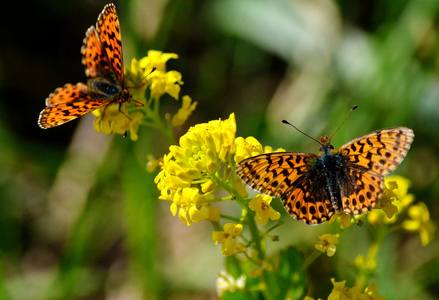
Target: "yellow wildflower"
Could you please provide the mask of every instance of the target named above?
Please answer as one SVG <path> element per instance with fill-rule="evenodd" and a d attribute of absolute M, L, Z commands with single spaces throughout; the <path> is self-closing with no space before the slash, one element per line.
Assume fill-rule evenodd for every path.
<path fill-rule="evenodd" d="M 383 194 L 380 199 L 375 208 L 382 208 L 380 209 L 373 209 L 368 215 L 368 221 L 372 224 L 395 223 L 397 215 L 407 207 L 414 201 L 414 194 L 408 194 L 408 189 L 411 183 L 408 179 L 401 176 L 396 175 L 392 175 L 385 178 L 385 185 Z"/>
<path fill-rule="evenodd" d="M 189 227 L 191 225 L 191 221 L 197 223 L 203 220 L 219 221 L 218 220 L 219 213 L 216 212 L 217 209 L 209 204 L 206 200 L 211 199 L 212 195 L 207 196 L 201 193 L 198 188 L 192 187 L 187 187 L 183 188 L 179 188 L 173 195 L 172 199 L 173 203 L 171 205 L 170 209 L 174 216 L 177 214 L 177 208 L 178 210 L 178 215 L 182 222 L 186 223 Z"/>
<path fill-rule="evenodd" d="M 197 102 L 192 102 L 192 99 L 188 96 L 183 96 L 182 99 L 182 106 L 178 111 L 172 118 L 172 123 L 173 127 L 175 127 L 183 125 L 188 118 L 195 109 L 197 105 Z"/>
<path fill-rule="evenodd" d="M 281 215 L 270 206 L 270 202 L 272 201 L 272 197 L 267 195 L 259 194 L 249 202 L 249 208 L 254 211 L 255 211 L 256 215 L 255 216 L 255 220 L 261 225 L 265 225 L 268 221 L 268 219 L 275 220 L 279 219 Z"/>
<path fill-rule="evenodd" d="M 315 243 L 315 248 L 320 251 L 322 252 L 326 252 L 329 258 L 335 254 L 336 250 L 336 246 L 339 242 L 339 240 L 336 235 L 330 234 L 323 234 L 323 235 L 319 237 L 320 241 L 320 242 Z"/>
<path fill-rule="evenodd" d="M 165 73 L 161 71 L 156 70 L 148 76 L 148 80 L 151 82 L 150 87 L 151 93 L 151 97 L 155 98 L 159 98 L 166 93 L 173 97 L 174 99 L 178 100 L 179 97 L 180 87 L 183 83 L 182 80 L 182 76 L 180 72 L 176 71 L 170 71 Z"/>
<path fill-rule="evenodd" d="M 346 213 L 342 211 L 338 212 L 340 213 L 335 213 L 327 223 L 330 224 L 336 220 L 339 219 L 340 223 L 342 228 L 348 228 L 351 224 L 351 215 Z"/>
<path fill-rule="evenodd" d="M 259 141 L 253 137 L 248 137 L 244 139 L 243 137 L 237 137 L 235 140 L 236 149 L 236 153 L 234 159 L 237 164 L 244 159 L 264 153 L 280 152 L 284 152 L 284 149 L 280 148 L 274 151 L 271 147 L 267 146 L 263 148 Z"/>
<path fill-rule="evenodd" d="M 238 163 L 244 159 L 261 154 L 263 153 L 263 149 L 261 144 L 253 137 L 248 137 L 245 139 L 242 137 L 238 137 L 235 139 L 236 149 L 236 153 L 234 158 L 236 163 Z"/>
<path fill-rule="evenodd" d="M 147 157 L 146 170 L 150 173 L 154 172 L 160 165 L 162 162 L 163 164 L 163 157 L 156 158 L 156 157 L 151 154 L 148 154 Z"/>
<path fill-rule="evenodd" d="M 224 226 L 224 231 L 214 231 L 212 234 L 212 241 L 217 244 L 222 244 L 222 253 L 225 255 L 230 255 L 245 252 L 246 248 L 244 244 L 238 242 L 237 237 L 242 233 L 243 227 L 241 224 L 227 223 Z"/>
<path fill-rule="evenodd" d="M 213 199 L 213 192 L 218 186 L 214 183 L 218 180 L 223 180 L 226 175 L 224 171 L 230 169 L 231 157 L 235 149 L 234 144 L 236 128 L 236 124 L 234 114 L 231 114 L 229 119 L 223 121 L 219 120 L 211 121 L 207 123 L 199 124 L 189 129 L 187 133 L 180 138 L 179 146 L 174 145 L 170 147 L 170 153 L 164 156 L 164 159 L 161 172 L 156 177 L 155 181 L 161 193 L 160 199 L 172 201 L 171 210 L 175 216 L 179 206 L 180 208 L 179 217 L 184 222 L 188 224 L 192 221 L 198 221 L 203 219 L 214 220 L 219 219 L 219 213 L 207 200 Z M 188 198 L 182 197 L 184 189 L 190 189 L 192 198 L 197 200 L 188 200 Z"/>
<path fill-rule="evenodd" d="M 363 294 L 358 287 L 349 288 L 345 286 L 346 281 L 336 282 L 334 278 L 331 278 L 331 282 L 333 283 L 334 287 L 330 295 L 328 296 L 328 300 L 386 300 L 386 298 L 377 294 L 377 287 L 375 283 L 371 282 L 365 290 Z"/>
<path fill-rule="evenodd" d="M 370 282 L 369 286 L 365 289 L 364 294 L 368 296 L 368 297 L 364 299 L 369 300 L 385 300 L 387 299 L 383 296 L 379 296 L 378 293 L 377 288 L 377 284 L 374 282 Z"/>
<path fill-rule="evenodd" d="M 152 68 L 145 69 L 140 67 L 139 62 L 136 58 L 133 58 L 130 66 L 125 66 L 124 73 L 124 77 L 125 85 L 129 90 L 130 94 L 132 95 L 137 107 L 138 106 L 142 106 L 146 104 L 145 92 L 149 85 L 147 80 L 147 76 L 152 72 Z"/>
<path fill-rule="evenodd" d="M 420 235 L 421 240 L 423 247 L 430 243 L 433 237 L 436 227 L 435 223 L 430 219 L 430 215 L 427 206 L 422 202 L 420 202 L 415 205 L 411 206 L 408 211 L 408 215 L 412 220 L 407 220 L 402 223 L 403 228 L 409 231 L 418 231 Z"/>
<path fill-rule="evenodd" d="M 93 113 L 96 117 L 94 123 L 94 127 L 95 131 L 104 133 L 108 135 L 112 133 L 119 134 L 125 134 L 128 130 L 130 133 L 130 138 L 134 141 L 138 139 L 137 133 L 141 119 L 142 119 L 143 115 L 141 112 L 136 112 L 126 115 L 120 111 L 120 104 L 111 104 L 107 106 L 93 111 Z"/>
<path fill-rule="evenodd" d="M 139 60 L 139 66 L 144 69 L 153 68 L 154 68 L 158 71 L 162 72 L 166 72 L 166 62 L 170 59 L 178 59 L 178 55 L 174 53 L 163 53 L 160 51 L 154 50 L 150 50 L 149 52 L 148 50 L 148 55 Z"/>

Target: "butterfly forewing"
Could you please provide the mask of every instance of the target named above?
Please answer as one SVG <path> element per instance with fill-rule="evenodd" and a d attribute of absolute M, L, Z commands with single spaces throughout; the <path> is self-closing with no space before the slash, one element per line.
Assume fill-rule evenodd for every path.
<path fill-rule="evenodd" d="M 101 46 L 101 43 L 97 35 L 96 28 L 93 26 L 87 30 L 86 35 L 83 42 L 84 44 L 81 50 L 82 56 L 83 54 L 82 62 L 86 67 L 85 73 L 87 77 L 108 77 L 113 72 L 111 68 L 107 57 Z"/>
<path fill-rule="evenodd" d="M 104 51 L 108 59 L 108 61 L 113 70 L 114 74 L 117 78 L 122 87 L 124 82 L 123 75 L 123 58 L 122 49 L 121 34 L 119 22 L 115 6 L 112 4 L 108 4 L 98 18 L 96 29 L 101 43 Z"/>
<path fill-rule="evenodd" d="M 341 147 L 338 151 L 348 158 L 353 167 L 365 168 L 369 172 L 374 172 L 378 175 L 384 176 L 393 171 L 402 161 L 406 155 L 414 138 L 414 134 L 411 129 L 404 127 L 395 127 L 397 128 L 392 128 L 380 130 L 367 134 L 348 143 Z"/>
<path fill-rule="evenodd" d="M 243 180 L 253 188 L 261 192 L 272 196 L 279 197 L 286 194 L 293 189 L 296 183 L 307 171 L 307 163 L 317 155 L 313 154 L 297 153 L 292 153 L 278 152 L 280 153 L 263 154 L 241 161 L 237 166 L 237 173 Z"/>

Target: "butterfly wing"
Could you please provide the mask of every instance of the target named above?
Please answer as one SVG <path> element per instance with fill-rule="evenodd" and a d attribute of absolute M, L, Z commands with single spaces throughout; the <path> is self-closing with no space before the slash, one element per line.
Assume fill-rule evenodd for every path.
<path fill-rule="evenodd" d="M 106 54 L 102 48 L 101 42 L 98 37 L 95 27 L 91 26 L 87 31 L 83 42 L 84 44 L 81 49 L 81 52 L 83 56 L 82 62 L 86 67 L 86 71 L 85 69 L 86 76 L 94 78 L 96 77 L 111 78 L 113 72 L 110 66 L 109 61 Z"/>
<path fill-rule="evenodd" d="M 108 60 L 108 62 L 112 69 L 114 74 L 122 87 L 124 82 L 123 73 L 123 56 L 122 49 L 121 34 L 119 22 L 116 9 L 113 4 L 107 4 L 104 9 L 99 16 L 96 26 L 96 30 L 103 50 Z"/>
<path fill-rule="evenodd" d="M 330 200 L 330 196 L 327 189 L 320 186 L 309 176 L 304 176 L 304 178 L 296 183 L 293 190 L 288 194 L 282 196 L 281 198 L 285 208 L 293 217 L 300 221 L 310 225 L 315 225 L 329 220 L 335 212 L 335 210 Z"/>
<path fill-rule="evenodd" d="M 383 192 L 384 180 L 384 176 L 393 171 L 402 161 L 406 155 L 414 138 L 414 134 L 411 129 L 404 127 L 395 127 L 376 131 L 358 138 L 340 147 L 337 152 L 342 154 L 346 159 L 347 176 L 341 186 L 341 199 L 344 212 L 354 215 L 361 214 L 366 212 L 373 208 Z"/>
<path fill-rule="evenodd" d="M 277 153 L 264 154 L 249 158 L 242 161 L 237 165 L 236 172 L 248 185 L 262 193 L 276 197 L 280 197 L 287 211 L 294 217 L 300 221 L 310 224 L 317 224 L 326 221 L 334 214 L 334 210 L 329 199 L 326 189 L 317 188 L 310 177 L 308 167 L 310 163 L 318 157 L 314 154 L 296 153 L 288 152 Z"/>
<path fill-rule="evenodd" d="M 39 126 L 44 129 L 50 128 L 61 125 L 77 118 L 94 110 L 111 103 L 111 99 L 104 99 L 101 95 L 91 91 L 85 84 L 79 83 L 75 85 L 67 84 L 61 88 L 57 88 L 54 92 L 50 94 L 46 101 L 47 106 L 40 114 L 38 122 Z"/>

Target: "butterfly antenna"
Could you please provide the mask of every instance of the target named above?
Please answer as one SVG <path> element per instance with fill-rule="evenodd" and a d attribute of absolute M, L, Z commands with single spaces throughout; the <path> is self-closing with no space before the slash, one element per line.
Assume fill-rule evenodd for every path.
<path fill-rule="evenodd" d="M 336 130 L 331 136 L 329 140 L 330 141 L 331 141 L 333 136 L 335 135 L 345 122 L 349 116 L 358 106 L 359 105 L 354 105 L 348 113 L 342 122 Z"/>
<path fill-rule="evenodd" d="M 287 121 L 286 120 L 282 120 L 282 123 L 286 124 L 291 126 L 304 135 L 315 141 L 322 146 L 323 146 L 321 142 L 312 137 L 304 132 L 298 129 L 298 128 Z"/>
<path fill-rule="evenodd" d="M 156 67 L 153 67 L 151 71 L 146 75 L 139 80 L 135 87 L 132 88 L 135 88 L 140 87 L 144 85 L 143 83 L 142 85 L 142 81 L 152 74 L 155 70 L 156 72 Z"/>

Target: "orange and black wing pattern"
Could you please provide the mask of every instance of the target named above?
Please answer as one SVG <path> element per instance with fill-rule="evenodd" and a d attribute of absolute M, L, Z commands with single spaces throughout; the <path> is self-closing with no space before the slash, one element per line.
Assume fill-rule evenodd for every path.
<path fill-rule="evenodd" d="M 71 84 L 67 84 L 63 87 L 57 88 L 46 100 L 47 107 L 40 113 L 38 123 L 41 128 L 45 129 L 55 127 L 80 117 L 97 109 L 105 106 L 111 103 L 120 103 L 128 101 L 131 99 L 128 93 L 123 90 L 123 60 L 120 27 L 116 9 L 113 4 L 107 4 L 97 20 L 96 28 L 92 26 L 87 31 L 83 46 L 81 52 L 83 56 L 82 61 L 86 68 L 86 75 L 91 78 L 87 85 L 80 83 L 75 85 Z"/>

